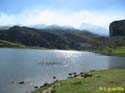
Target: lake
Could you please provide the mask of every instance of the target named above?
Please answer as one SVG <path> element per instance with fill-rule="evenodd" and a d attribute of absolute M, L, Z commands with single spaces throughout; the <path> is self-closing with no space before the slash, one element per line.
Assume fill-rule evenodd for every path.
<path fill-rule="evenodd" d="M 40 86 L 46 82 L 53 82 L 53 76 L 56 76 L 58 80 L 65 79 L 67 78 L 68 74 L 68 73 L 75 72 L 80 73 L 78 72 L 93 70 L 107 69 L 114 68 L 125 68 L 125 57 L 105 56 L 94 53 L 88 52 L 71 51 L 59 50 L 43 50 L 27 49 L 23 49 L 5 48 L 0 48 L 0 93 L 31 93 L 32 90 L 34 90 L 34 86 L 36 86 L 36 85 Z M 17 83 L 20 81 L 25 81 L 25 83 L 21 85 L 21 84 Z"/>

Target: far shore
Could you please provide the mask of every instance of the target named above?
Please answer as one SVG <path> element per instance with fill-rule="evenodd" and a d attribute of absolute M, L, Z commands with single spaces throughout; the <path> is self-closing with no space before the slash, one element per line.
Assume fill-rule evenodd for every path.
<path fill-rule="evenodd" d="M 95 48 L 97 49 L 94 48 L 90 50 L 89 49 L 79 50 L 69 48 L 65 49 L 50 48 L 43 47 L 37 46 L 28 46 L 16 43 L 7 41 L 5 40 L 0 40 L 0 48 L 12 48 L 27 49 L 34 49 L 49 50 L 67 50 L 82 51 L 91 52 L 100 54 L 110 56 L 125 56 L 125 46 L 107 46 L 103 48 Z"/>
<path fill-rule="evenodd" d="M 107 48 L 101 49 L 87 50 L 82 50 L 68 49 L 53 49 L 41 47 L 33 46 L 19 46 L 13 47 L 15 46 L 9 47 L 3 46 L 5 47 L 0 47 L 1 48 L 11 48 L 24 49 L 32 49 L 45 50 L 67 50 L 74 51 L 87 52 L 91 52 L 96 53 L 101 55 L 114 56 L 119 56 L 124 57 L 125 55 L 125 46 L 119 47 L 114 48 L 116 49 L 112 48 Z"/>

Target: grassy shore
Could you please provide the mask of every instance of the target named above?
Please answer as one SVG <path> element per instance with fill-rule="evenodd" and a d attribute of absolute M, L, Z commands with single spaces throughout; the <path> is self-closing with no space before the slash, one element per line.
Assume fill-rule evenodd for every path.
<path fill-rule="evenodd" d="M 118 46 L 108 47 L 107 45 L 107 47 L 99 49 L 92 51 L 94 52 L 106 55 L 117 56 L 125 56 L 125 46 Z"/>
<path fill-rule="evenodd" d="M 15 43 L 3 40 L 0 40 L 0 46 L 1 48 L 5 47 L 12 48 L 14 47 L 19 48 L 25 48 L 25 46 L 20 44 Z"/>
<path fill-rule="evenodd" d="M 47 48 L 36 46 L 28 46 L 20 44 L 15 43 L 8 41 L 4 40 L 0 40 L 0 48 L 17 48 L 30 49 L 47 49 Z"/>
<path fill-rule="evenodd" d="M 119 46 L 115 47 L 117 46 L 112 47 L 108 47 L 107 45 L 107 47 L 94 50 L 81 50 L 84 51 L 88 51 L 102 54 L 106 55 L 119 56 L 125 56 L 125 46 Z M 36 46 L 28 46 L 24 45 L 11 42 L 3 40 L 0 40 L 0 48 L 25 48 L 29 49 L 27 48 L 32 49 L 49 49 L 47 48 Z M 74 50 L 72 49 L 66 49 L 69 50 Z"/>
<path fill-rule="evenodd" d="M 91 71 L 86 74 L 89 74 L 93 76 L 91 77 L 86 77 L 88 78 L 81 77 L 79 74 L 77 77 L 73 77 L 65 80 L 61 80 L 51 84 L 44 86 L 39 89 L 32 92 L 33 93 L 120 93 L 124 93 L 125 90 L 124 91 L 120 90 L 118 90 L 116 88 L 120 87 L 125 89 L 125 73 L 125 69 L 111 69 L 109 70 L 92 71 Z M 111 90 L 112 89 L 115 88 L 117 90 Z M 110 87 L 110 92 L 108 90 Z M 51 91 L 49 92 L 44 92 L 46 91 Z M 106 88 L 107 90 L 104 89 Z"/>

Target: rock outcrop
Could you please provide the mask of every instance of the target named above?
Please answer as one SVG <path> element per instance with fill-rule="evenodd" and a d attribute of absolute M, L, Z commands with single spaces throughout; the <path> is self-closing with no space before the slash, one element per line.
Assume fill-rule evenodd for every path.
<path fill-rule="evenodd" d="M 110 24 L 109 28 L 110 32 L 110 36 L 112 37 L 113 36 L 125 36 L 125 20 L 118 20 L 120 21 L 115 21 Z"/>

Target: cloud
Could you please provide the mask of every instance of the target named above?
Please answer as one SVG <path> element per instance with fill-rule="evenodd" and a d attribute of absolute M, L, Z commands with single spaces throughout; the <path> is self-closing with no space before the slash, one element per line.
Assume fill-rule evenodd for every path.
<path fill-rule="evenodd" d="M 16 14 L 12 14 L 0 13 L 0 25 L 24 25 L 29 26 L 27 25 L 44 24 L 50 25 L 54 24 L 63 25 L 61 26 L 65 25 L 69 25 L 77 28 L 81 25 L 79 24 L 86 23 L 91 24 L 103 27 L 108 28 L 109 24 L 110 23 L 115 20 L 119 20 L 124 18 L 124 14 L 120 13 L 116 14 L 118 13 L 103 13 L 91 11 L 84 10 L 78 11 L 64 11 L 66 10 L 60 11 L 50 10 L 44 9 L 46 10 L 28 10 L 21 13 Z"/>

